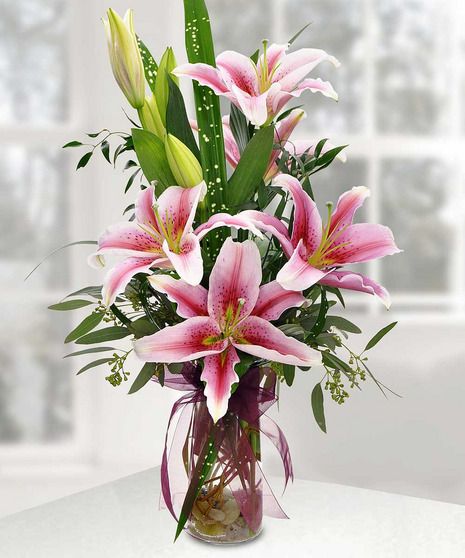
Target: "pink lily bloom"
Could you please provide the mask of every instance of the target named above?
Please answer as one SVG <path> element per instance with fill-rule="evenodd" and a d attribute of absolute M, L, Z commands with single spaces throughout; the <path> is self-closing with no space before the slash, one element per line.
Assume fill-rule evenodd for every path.
<path fill-rule="evenodd" d="M 311 139 L 289 140 L 290 137 L 300 120 L 306 117 L 305 111 L 298 109 L 293 109 L 287 116 L 276 123 L 274 138 L 274 143 L 281 146 L 291 154 L 297 157 L 301 156 L 305 153 L 311 157 L 314 153 L 319 140 Z M 233 169 L 237 168 L 241 155 L 240 151 L 231 129 L 229 122 L 229 116 L 223 116 L 223 128 L 226 159 Z M 276 162 L 281 153 L 281 149 L 274 149 L 271 154 L 269 162 L 264 179 L 265 183 L 269 183 L 275 176 L 281 172 Z M 332 143 L 326 141 L 320 154 L 323 154 L 335 147 Z M 336 157 L 342 162 L 346 162 L 346 157 L 343 153 L 339 153 Z M 198 132 L 198 126 L 195 120 L 190 121 L 192 129 Z"/>
<path fill-rule="evenodd" d="M 149 279 L 153 287 L 177 304 L 177 313 L 186 320 L 179 324 L 167 327 L 154 334 L 135 341 L 134 346 L 137 357 L 146 362 L 178 363 L 204 358 L 204 366 L 201 378 L 206 383 L 205 392 L 209 412 L 216 423 L 227 411 L 231 388 L 239 379 L 234 369 L 240 360 L 236 349 L 267 360 L 299 366 L 313 366 L 321 363 L 321 354 L 300 341 L 287 336 L 270 322 L 279 318 L 286 309 L 301 306 L 305 300 L 301 293 L 285 290 L 276 281 L 260 286 L 262 275 L 260 252 L 253 241 L 235 242 L 229 238 L 224 243 L 211 273 L 208 292 L 202 285 L 192 286 L 166 275 L 153 275 Z"/>
<path fill-rule="evenodd" d="M 199 239 L 192 231 L 193 222 L 198 204 L 206 194 L 206 186 L 203 182 L 193 188 L 184 188 L 177 186 L 168 187 L 156 200 L 153 187 L 140 191 L 135 206 L 135 221 L 118 223 L 108 228 L 99 239 L 97 252 L 90 257 L 90 264 L 101 266 L 105 264 L 104 255 L 113 254 L 126 256 L 124 260 L 114 266 L 105 277 L 103 289 L 103 299 L 106 306 L 113 304 L 117 295 L 123 291 L 133 276 L 139 273 L 147 273 L 153 268 L 173 268 L 188 284 L 199 285 L 203 275 L 203 265 Z"/>
<path fill-rule="evenodd" d="M 216 58 L 216 67 L 202 63 L 186 64 L 177 67 L 173 72 L 177 76 L 187 76 L 212 89 L 216 94 L 225 96 L 241 110 L 250 122 L 256 126 L 261 126 L 271 121 L 291 99 L 298 97 L 305 91 L 319 92 L 326 96 L 337 100 L 337 95 L 331 84 L 320 79 L 306 78 L 307 74 L 323 61 L 329 61 L 338 67 L 339 63 L 334 57 L 319 49 L 304 48 L 286 55 L 289 44 L 272 44 L 268 46 L 264 40 L 264 50 L 256 65 L 248 56 L 232 51 L 225 51 Z"/>
<path fill-rule="evenodd" d="M 396 245 L 391 231 L 388 227 L 377 224 L 353 224 L 353 218 L 356 210 L 361 207 L 370 193 L 366 187 L 355 187 L 340 196 L 335 211 L 331 215 L 331 205 L 328 205 L 328 222 L 323 226 L 321 217 L 315 203 L 303 189 L 299 181 L 290 175 L 280 174 L 273 183 L 290 192 L 294 202 L 294 223 L 291 237 L 280 242 L 289 260 L 277 275 L 277 280 L 284 289 L 302 291 L 316 283 L 370 293 L 379 297 L 388 308 L 390 303 L 389 296 L 385 289 L 372 280 L 360 274 L 337 269 L 345 264 L 365 262 L 400 252 Z"/>

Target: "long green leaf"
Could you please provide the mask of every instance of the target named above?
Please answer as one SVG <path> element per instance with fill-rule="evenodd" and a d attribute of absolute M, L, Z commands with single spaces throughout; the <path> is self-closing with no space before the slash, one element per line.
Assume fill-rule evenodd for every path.
<path fill-rule="evenodd" d="M 117 350 L 113 347 L 100 346 L 102 347 L 95 347 L 83 350 L 77 351 L 66 355 L 62 358 L 67 358 L 77 356 L 101 352 L 112 351 L 113 351 Z"/>
<path fill-rule="evenodd" d="M 135 393 L 145 386 L 156 373 L 157 368 L 157 364 L 153 363 L 146 363 L 142 368 L 132 385 L 128 393 L 131 394 Z"/>
<path fill-rule="evenodd" d="M 132 334 L 127 328 L 119 326 L 112 326 L 110 327 L 104 328 L 87 334 L 80 338 L 76 340 L 76 344 L 91 344 L 104 342 L 108 341 L 121 339 Z"/>
<path fill-rule="evenodd" d="M 342 317 L 336 316 L 327 316 L 326 319 L 324 329 L 328 329 L 330 327 L 336 327 L 337 329 L 351 333 L 358 334 L 363 333 L 359 327 L 348 320 Z"/>
<path fill-rule="evenodd" d="M 166 155 L 163 141 L 149 131 L 133 128 L 132 135 L 134 146 L 140 165 L 145 176 L 149 182 L 158 181 L 157 190 L 157 194 L 159 194 L 170 185 L 174 185 L 176 182 L 169 166 Z"/>
<path fill-rule="evenodd" d="M 226 210 L 225 199 L 225 193 L 227 185 L 226 163 L 224 145 L 223 129 L 219 98 L 210 88 L 200 85 L 194 81 L 193 85 L 199 134 L 199 142 L 203 172 L 208 189 L 205 207 L 207 217 L 216 212 Z M 186 52 L 190 63 L 203 63 L 216 67 L 214 48 L 209 16 L 204 0 L 184 0 Z M 227 233 L 220 230 L 218 237 L 210 238 L 209 243 L 210 257 L 215 257 Z"/>
<path fill-rule="evenodd" d="M 107 363 L 114 359 L 111 358 L 103 358 L 92 362 L 86 365 L 79 370 L 76 375 L 79 375 L 86 371 L 90 369 Z"/>
<path fill-rule="evenodd" d="M 65 298 L 68 298 L 80 295 L 85 294 L 97 299 L 98 300 L 102 298 L 102 286 L 100 285 L 98 286 L 91 286 L 85 287 L 67 295 Z"/>
<path fill-rule="evenodd" d="M 247 145 L 243 153 L 239 163 L 229 181 L 227 190 L 229 207 L 236 207 L 250 200 L 264 176 L 268 165 L 273 146 L 274 128 L 270 126 L 260 130 L 255 134 Z"/>
<path fill-rule="evenodd" d="M 81 299 L 74 299 L 76 300 L 71 300 L 55 304 L 48 307 L 50 310 L 61 311 L 66 311 L 78 309 L 95 303 L 90 301 Z"/>
<path fill-rule="evenodd" d="M 103 313 L 93 313 L 85 318 L 76 328 L 71 331 L 65 339 L 65 343 L 68 343 L 77 339 L 88 333 L 97 327 L 103 319 L 104 315 Z"/>
<path fill-rule="evenodd" d="M 198 147 L 191 127 L 189 121 L 182 93 L 176 84 L 170 76 L 168 79 L 169 91 L 169 95 L 166 116 L 166 128 L 168 133 L 174 135 L 186 145 L 200 162 L 200 152 Z"/>
<path fill-rule="evenodd" d="M 324 401 L 322 388 L 320 383 L 317 383 L 314 388 L 311 395 L 311 401 L 314 417 L 318 425 L 323 432 L 326 433 L 326 423 L 324 409 Z"/>
<path fill-rule="evenodd" d="M 98 245 L 97 241 L 76 241 L 67 244 L 58 248 L 54 250 L 46 256 L 43 260 L 39 262 L 25 278 L 24 281 L 26 281 L 44 262 L 49 258 L 58 252 L 66 248 L 71 247 L 77 245 Z"/>
<path fill-rule="evenodd" d="M 230 128 L 239 149 L 239 152 L 242 154 L 250 140 L 249 128 L 247 120 L 245 116 L 240 109 L 231 103 L 230 116 Z"/>
<path fill-rule="evenodd" d="M 398 322 L 396 321 L 386 326 L 376 333 L 370 340 L 367 344 L 363 352 L 369 350 L 375 346 L 381 339 L 395 327 Z"/>

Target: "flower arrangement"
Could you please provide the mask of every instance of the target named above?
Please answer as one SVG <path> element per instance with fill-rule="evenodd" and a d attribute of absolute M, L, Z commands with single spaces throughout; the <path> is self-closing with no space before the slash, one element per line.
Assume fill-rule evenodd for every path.
<path fill-rule="evenodd" d="M 130 156 L 124 169 L 132 171 L 125 190 L 130 196 L 138 183 L 137 190 L 124 213 L 128 219 L 107 228 L 99 238 L 97 249 L 90 257 L 91 265 L 107 267 L 107 258 L 115 257 L 100 286 L 85 287 L 51 308 L 55 310 L 93 309 L 65 340 L 85 347 L 67 356 L 112 354 L 88 363 L 78 373 L 106 364 L 112 369 L 106 378 L 114 387 L 129 379 L 126 362 L 132 351 L 143 364 L 128 393 L 134 393 L 151 381 L 184 392 L 171 413 L 162 465 L 162 490 L 165 503 L 178 522 L 177 537 L 187 525 L 194 536 L 219 542 L 249 539 L 260 531 L 262 512 L 285 518 L 260 468 L 260 440 L 268 437 L 281 454 L 287 482 L 293 476 L 289 448 L 280 429 L 265 413 L 276 400 L 278 385 L 292 386 L 296 372 L 316 374 L 311 403 L 316 422 L 325 433 L 324 392 L 340 405 L 368 377 L 383 391 L 385 387 L 368 368 L 366 354 L 396 323 L 379 330 L 360 354 L 349 349 L 348 335 L 362 332 L 354 323 L 332 313 L 338 303 L 344 307 L 344 289 L 373 295 L 389 308 L 389 292 L 373 280 L 344 266 L 399 253 L 390 230 L 379 224 L 353 223 L 354 215 L 370 194 L 362 185 L 342 193 L 335 207 L 328 202 L 326 218 L 322 218 L 313 197 L 313 176 L 338 160 L 345 161 L 344 146 L 336 147 L 325 139 L 295 140 L 291 136 L 306 112 L 291 103 L 307 91 L 338 99 L 330 83 L 308 76 L 320 63 L 340 64 L 333 56 L 314 48 L 291 49 L 300 32 L 286 44 L 263 43 L 262 49 L 249 56 L 228 50 L 215 57 L 207 8 L 202 0 L 184 0 L 188 64 L 177 64 L 172 48 L 167 49 L 158 64 L 135 31 L 130 9 L 124 19 L 110 9 L 105 23 L 110 61 L 117 84 L 137 114 L 127 135 L 106 130 L 88 135 L 96 142 L 77 164 L 84 168 L 98 148 L 109 163 L 116 165 L 122 155 Z M 197 120 L 188 117 L 178 79 L 192 79 Z M 126 349 L 101 344 L 133 337 Z M 229 115 L 221 117 L 220 96 L 229 100 Z M 84 146 L 78 140 L 64 147 Z"/>

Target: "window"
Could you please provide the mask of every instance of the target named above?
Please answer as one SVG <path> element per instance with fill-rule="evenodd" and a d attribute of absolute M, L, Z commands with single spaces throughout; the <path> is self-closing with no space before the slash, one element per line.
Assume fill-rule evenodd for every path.
<path fill-rule="evenodd" d="M 339 58 L 342 64 L 338 69 L 323 63 L 313 73 L 331 81 L 340 97 L 338 105 L 319 95 L 304 94 L 304 102 L 308 117 L 296 132 L 303 137 L 329 137 L 336 145 L 348 144 L 348 162 L 343 165 L 337 162 L 313 179 L 318 202 L 335 201 L 340 193 L 353 186 L 363 184 L 370 187 L 373 196 L 364 209 L 364 218 L 389 225 L 394 231 L 399 246 L 406 251 L 406 257 L 390 258 L 367 264 L 364 271 L 387 287 L 394 297 L 396 310 L 415 316 L 419 313 L 454 313 L 463 315 L 465 310 L 463 293 L 465 282 L 463 212 L 452 200 L 463 200 L 465 95 L 462 59 L 465 54 L 463 27 L 465 8 L 460 2 L 427 0 L 279 0 L 231 3 L 226 0 L 212 0 L 210 9 L 218 50 L 230 49 L 253 53 L 265 37 L 276 42 L 287 40 L 308 21 L 312 22 L 298 46 L 305 44 L 323 49 Z M 375 314 L 384 310 L 371 297 L 346 296 Z M 444 246 L 455 246 L 449 252 Z"/>

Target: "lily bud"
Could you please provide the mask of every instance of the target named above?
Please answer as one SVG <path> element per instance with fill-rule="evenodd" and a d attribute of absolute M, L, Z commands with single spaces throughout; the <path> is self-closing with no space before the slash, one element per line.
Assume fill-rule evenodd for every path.
<path fill-rule="evenodd" d="M 128 10 L 125 15 L 124 20 L 113 10 L 109 9 L 107 13 L 109 18 L 104 22 L 107 38 L 109 54 L 111 64 L 114 76 L 120 88 L 131 105 L 136 109 L 142 108 L 145 102 L 145 78 L 143 64 L 136 37 L 133 24 L 133 14 L 132 10 Z"/>
<path fill-rule="evenodd" d="M 155 86 L 155 96 L 161 118 L 163 125 L 166 125 L 166 113 L 169 96 L 169 84 L 168 79 L 170 78 L 174 80 L 177 85 L 179 79 L 170 73 L 177 67 L 176 59 L 172 48 L 168 47 L 165 51 L 160 61 Z"/>
<path fill-rule="evenodd" d="M 154 94 L 146 97 L 143 107 L 138 111 L 140 120 L 143 128 L 153 133 L 163 140 L 165 136 L 166 131 L 161 119 L 157 103 Z"/>
<path fill-rule="evenodd" d="M 187 188 L 191 188 L 201 183 L 203 179 L 202 169 L 197 159 L 187 146 L 176 137 L 168 133 L 165 139 L 165 149 L 169 165 L 178 185 Z"/>

